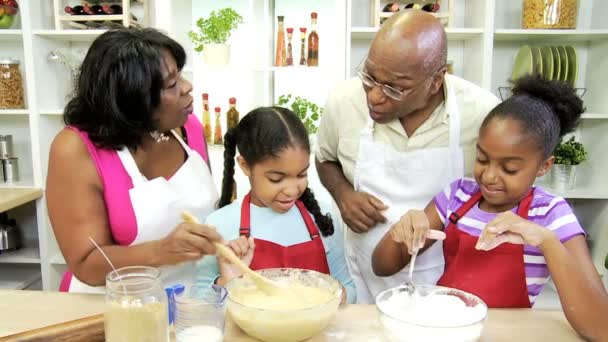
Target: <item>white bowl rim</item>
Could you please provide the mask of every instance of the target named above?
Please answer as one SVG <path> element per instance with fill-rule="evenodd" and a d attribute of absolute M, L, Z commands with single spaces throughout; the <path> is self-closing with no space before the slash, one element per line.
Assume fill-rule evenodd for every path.
<path fill-rule="evenodd" d="M 487 304 L 483 300 L 477 296 L 471 293 L 461 290 L 455 288 L 447 287 L 436 285 L 416 285 L 417 288 L 433 288 L 439 290 L 450 291 L 454 291 L 465 294 L 472 297 L 478 301 L 478 305 L 482 305 L 485 309 L 485 315 L 481 318 L 473 322 L 468 322 L 464 324 L 452 325 L 442 325 L 422 324 L 410 322 L 394 316 L 386 312 L 378 303 L 378 299 L 383 295 L 388 292 L 392 291 L 402 286 L 400 285 L 398 286 L 392 287 L 382 291 L 375 298 L 375 305 L 378 311 L 382 314 L 386 316 L 402 323 L 414 326 L 429 328 L 447 329 L 460 328 L 471 326 L 483 322 L 487 318 L 488 310 Z"/>

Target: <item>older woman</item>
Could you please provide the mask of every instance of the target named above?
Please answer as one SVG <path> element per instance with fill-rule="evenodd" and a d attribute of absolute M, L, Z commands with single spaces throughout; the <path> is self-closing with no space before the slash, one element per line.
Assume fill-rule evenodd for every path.
<path fill-rule="evenodd" d="M 188 283 L 193 274 L 193 261 L 215 251 L 211 242 L 222 240 L 213 228 L 203 225 L 180 222 L 180 213 L 187 210 L 203 220 L 213 210 L 218 196 L 211 177 L 207 152 L 200 122 L 192 113 L 192 85 L 180 75 L 185 62 L 185 51 L 177 42 L 153 29 L 119 29 L 106 32 L 94 41 L 82 65 L 76 93 L 65 109 L 64 120 L 67 126 L 55 138 L 51 146 L 46 193 L 49 214 L 56 238 L 70 270 L 63 278 L 60 290 L 74 292 L 94 292 L 103 290 L 106 275 L 111 268 L 89 238 L 96 242 L 116 267 L 139 265 L 161 267 L 164 284 Z"/>

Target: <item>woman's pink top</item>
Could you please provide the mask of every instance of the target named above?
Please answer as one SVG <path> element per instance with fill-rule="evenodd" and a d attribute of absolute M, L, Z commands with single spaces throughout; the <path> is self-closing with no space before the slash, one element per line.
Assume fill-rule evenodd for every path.
<path fill-rule="evenodd" d="M 130 198 L 129 191 L 133 186 L 131 178 L 124 167 L 116 151 L 112 149 L 96 147 L 87 134 L 75 127 L 69 125 L 68 128 L 78 133 L 87 148 L 102 182 L 103 190 L 103 195 L 112 236 L 115 243 L 119 245 L 130 245 L 135 239 L 137 235 L 137 224 Z M 201 155 L 205 162 L 209 163 L 206 144 L 201 123 L 194 114 L 190 114 L 184 127 L 186 133 L 188 146 Z M 69 289 L 70 272 L 65 273 L 59 291 L 65 291 Z"/>

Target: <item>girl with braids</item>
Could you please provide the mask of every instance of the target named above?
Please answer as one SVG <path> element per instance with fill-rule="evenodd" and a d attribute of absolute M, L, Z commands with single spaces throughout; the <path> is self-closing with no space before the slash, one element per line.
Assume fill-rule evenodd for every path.
<path fill-rule="evenodd" d="M 254 270 L 267 268 L 286 267 L 309 269 L 332 275 L 344 286 L 343 300 L 354 304 L 356 297 L 354 286 L 345 261 L 341 223 L 333 219 L 336 215 L 322 214 L 331 210 L 322 210 L 308 186 L 307 173 L 310 163 L 310 148 L 307 131 L 298 117 L 290 110 L 280 107 L 261 107 L 249 113 L 232 129 L 225 134 L 224 173 L 219 209 L 207 217 L 206 224 L 215 226 L 237 255 Z M 199 262 L 197 283 L 222 285 L 240 274 L 227 260 L 207 257 Z M 245 175 L 249 178 L 251 190 L 241 202 L 233 202 L 235 159 Z"/>
<path fill-rule="evenodd" d="M 533 185 L 535 178 L 546 174 L 554 163 L 553 152 L 562 136 L 574 130 L 584 109 L 573 88 L 564 83 L 545 80 L 538 76 L 526 76 L 515 81 L 512 96 L 492 110 L 482 123 L 477 141 L 477 155 L 473 173 L 475 179 L 461 179 L 454 182 L 432 200 L 424 210 L 410 210 L 396 223 L 375 248 L 372 259 L 374 272 L 380 276 L 388 276 L 397 272 L 408 264 L 414 251 L 427 249 L 437 238 L 444 239 L 445 270 L 437 284 L 463 290 L 477 295 L 491 307 L 530 308 L 550 277 L 555 283 L 565 315 L 570 323 L 579 334 L 591 340 L 608 340 L 608 330 L 605 323 L 608 316 L 608 296 L 590 257 L 583 230 L 571 208 L 565 200 Z"/>

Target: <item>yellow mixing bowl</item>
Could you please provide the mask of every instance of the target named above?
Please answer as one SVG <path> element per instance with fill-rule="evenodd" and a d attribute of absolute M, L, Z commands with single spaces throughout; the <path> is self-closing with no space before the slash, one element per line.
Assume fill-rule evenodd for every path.
<path fill-rule="evenodd" d="M 312 287 L 329 291 L 328 300 L 311 307 L 298 309 L 290 309 L 287 301 L 284 309 L 271 310 L 248 305 L 248 303 L 239 302 L 239 298 L 234 294 L 243 289 L 255 288 L 255 283 L 245 277 L 235 278 L 226 285 L 228 291 L 227 310 L 233 321 L 247 334 L 263 341 L 276 342 L 302 341 L 314 336 L 327 327 L 329 323 L 336 313 L 342 297 L 342 288 L 339 282 L 328 275 L 310 270 L 287 268 L 277 268 L 256 271 L 264 276 L 276 281 L 281 284 Z"/>

